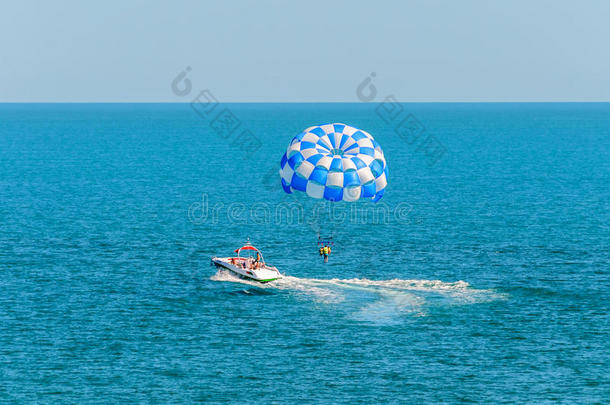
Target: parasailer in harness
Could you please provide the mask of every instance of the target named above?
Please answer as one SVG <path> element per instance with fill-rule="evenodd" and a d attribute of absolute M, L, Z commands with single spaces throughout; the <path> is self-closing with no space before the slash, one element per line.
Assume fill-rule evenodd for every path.
<path fill-rule="evenodd" d="M 331 245 L 333 245 L 332 236 L 330 238 L 326 238 L 322 239 L 319 235 L 318 237 L 318 245 L 319 255 L 323 257 L 324 258 L 324 262 L 327 262 L 329 257 L 331 253 Z"/>
<path fill-rule="evenodd" d="M 331 250 L 330 246 L 326 245 L 320 249 L 320 256 L 321 254 L 324 258 L 324 262 L 328 262 L 328 258 L 331 252 Z"/>

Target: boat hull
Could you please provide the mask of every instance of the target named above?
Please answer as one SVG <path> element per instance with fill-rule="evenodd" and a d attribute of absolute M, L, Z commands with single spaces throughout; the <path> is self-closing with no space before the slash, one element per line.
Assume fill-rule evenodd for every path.
<path fill-rule="evenodd" d="M 238 265 L 231 263 L 230 258 L 217 258 L 212 258 L 212 262 L 216 267 L 228 270 L 242 278 L 262 283 L 265 283 L 276 280 L 281 279 L 282 277 L 278 270 L 274 268 L 248 269 Z"/>

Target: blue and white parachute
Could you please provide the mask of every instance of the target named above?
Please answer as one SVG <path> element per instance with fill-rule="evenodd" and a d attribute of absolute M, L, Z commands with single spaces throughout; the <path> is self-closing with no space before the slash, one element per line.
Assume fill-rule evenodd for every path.
<path fill-rule="evenodd" d="M 282 158 L 280 173 L 282 186 L 286 193 L 291 193 L 295 190 L 301 191 L 314 198 L 332 201 L 355 201 L 361 198 L 370 198 L 376 202 L 383 196 L 387 181 L 388 172 L 384 154 L 380 146 L 368 132 L 340 123 L 336 123 L 310 127 L 294 137 Z"/>

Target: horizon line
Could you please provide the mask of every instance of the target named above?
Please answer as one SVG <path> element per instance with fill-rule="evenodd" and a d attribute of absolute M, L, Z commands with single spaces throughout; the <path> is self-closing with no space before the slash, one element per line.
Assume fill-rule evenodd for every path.
<path fill-rule="evenodd" d="M 397 102 L 403 104 L 567 104 L 571 103 L 586 104 L 599 104 L 610 103 L 610 100 L 604 101 L 402 101 L 398 100 Z M 7 104 L 191 104 L 192 101 L 184 102 L 186 101 L 0 101 L 0 105 Z M 220 101 L 219 104 L 364 104 L 376 104 L 384 101 L 372 101 L 368 102 L 358 101 Z"/>

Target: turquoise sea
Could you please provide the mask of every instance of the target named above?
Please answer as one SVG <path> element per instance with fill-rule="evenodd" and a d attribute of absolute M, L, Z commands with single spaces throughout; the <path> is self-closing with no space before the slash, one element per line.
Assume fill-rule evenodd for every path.
<path fill-rule="evenodd" d="M 389 107 L 373 103 L 352 104 L 223 104 L 212 114 L 187 104 L 0 104 L 0 403 L 318 403 L 610 403 L 610 104 L 405 104 Z M 389 168 L 389 184 L 381 202 L 319 204 L 301 194 L 286 195 L 279 184 L 279 161 L 291 138 L 308 126 L 338 121 L 368 130 L 383 147 Z M 210 266 L 210 257 L 231 255 L 248 238 L 288 277 L 262 286 L 234 278 Z M 318 234 L 334 237 L 331 261 L 322 264 L 316 245 Z M 229 121 L 214 120 L 221 110 Z"/>

